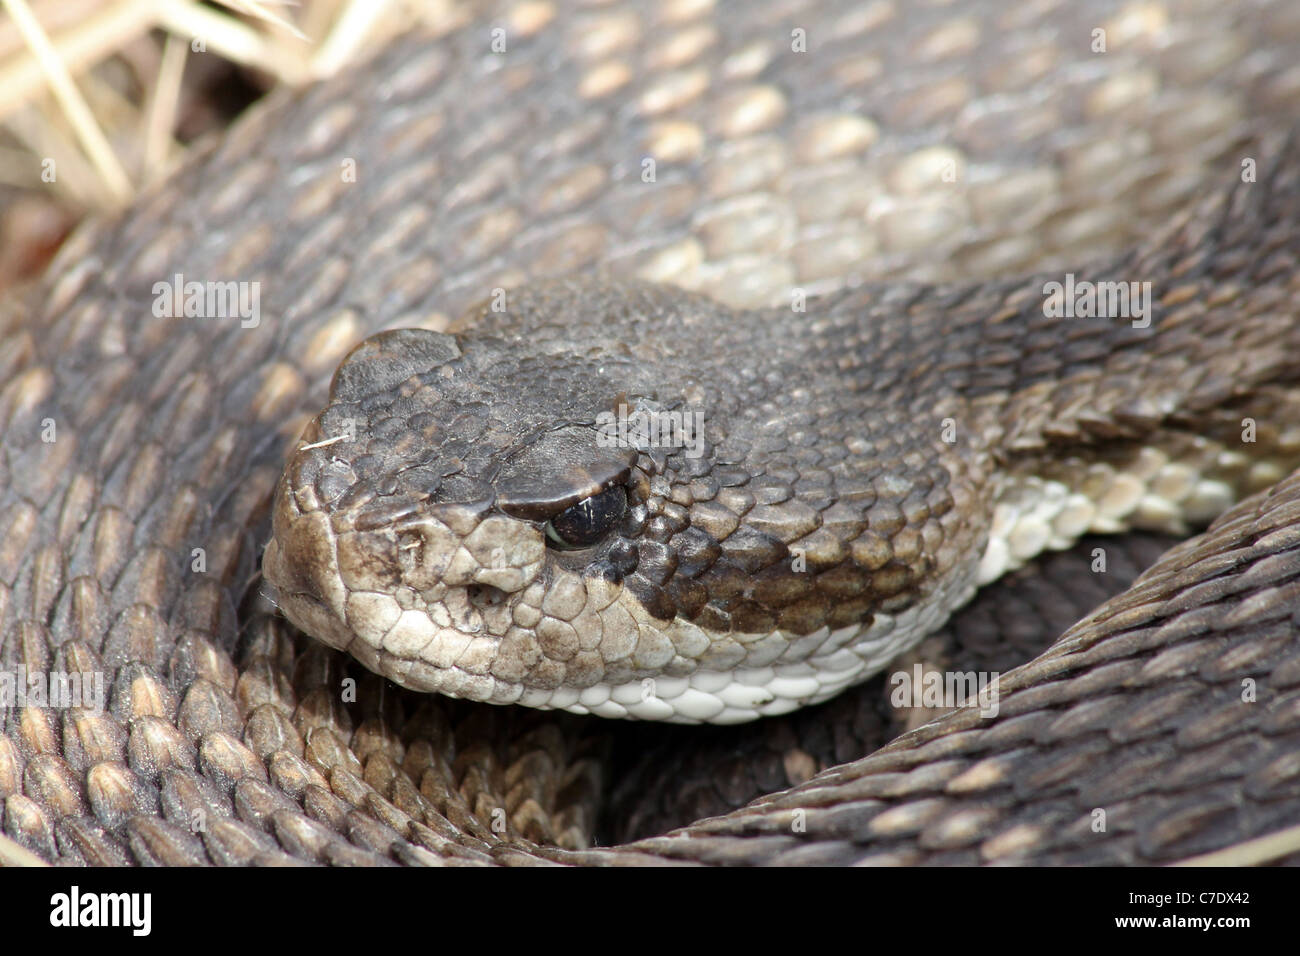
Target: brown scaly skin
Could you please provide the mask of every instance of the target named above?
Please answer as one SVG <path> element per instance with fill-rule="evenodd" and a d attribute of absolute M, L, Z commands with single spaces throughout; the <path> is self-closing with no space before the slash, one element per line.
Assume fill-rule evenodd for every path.
<path fill-rule="evenodd" d="M 761 4 L 725 11 L 561 15 L 490 59 L 486 19 L 426 49 L 402 43 L 376 65 L 262 110 L 121 219 L 76 237 L 38 290 L 0 306 L 0 661 L 7 667 L 104 671 L 109 694 L 104 714 L 31 708 L 6 711 L 0 758 L 4 834 L 43 858 L 95 862 L 385 862 L 680 859 L 759 862 L 820 859 L 1141 861 L 1172 859 L 1295 823 L 1288 764 L 1296 742 L 1287 704 L 1296 648 L 1274 615 L 1284 607 L 1293 485 L 1245 506 L 1049 654 L 1006 682 L 1000 718 L 974 727 L 963 711 L 785 796 L 632 851 L 567 854 L 539 844 L 584 845 L 604 786 L 601 744 L 581 738 L 586 721 L 458 704 L 397 691 L 291 629 L 250 596 L 281 458 L 322 402 L 333 366 L 361 337 L 385 327 L 441 324 L 497 287 L 592 269 L 687 284 L 736 308 L 787 302 L 792 284 L 830 294 L 858 279 L 961 279 L 1076 266 L 1158 232 L 1191 197 L 1237 178 L 1262 129 L 1286 127 L 1298 24 L 1284 5 L 1172 10 L 1173 30 L 1116 19 L 1117 3 L 1008 12 L 946 7 L 872 23 L 825 5 L 768 20 Z M 1194 293 L 1164 314 L 1285 316 L 1291 294 L 1290 220 L 1280 218 L 1250 241 L 1277 243 L 1267 254 L 1203 262 L 1195 281 L 1208 283 L 1255 270 L 1243 313 Z M 152 284 L 175 275 L 262 282 L 261 324 L 154 317 Z M 939 192 L 922 146 L 955 148 L 959 182 Z M 1189 395 L 1221 392 L 1204 361 L 1172 379 Z M 1282 365 L 1246 360 L 1223 377 L 1282 375 Z M 1099 24 L 1109 27 L 1111 49 L 1101 61 L 1082 41 Z M 1122 409 L 1125 383 L 1150 386 L 1154 371 L 1107 379 Z M 1107 840 L 1080 823 L 1102 804 L 1113 822 Z M 793 27 L 806 30 L 812 54 L 786 54 Z M 1241 675 L 1262 689 L 1241 720 Z M 638 175 L 645 155 L 660 158 L 653 190 Z M 340 697 L 345 673 L 359 679 L 355 704 Z M 808 808 L 806 833 L 791 831 L 795 805 Z M 356 183 L 338 176 L 347 158 L 358 160 Z M 45 418 L 56 423 L 56 441 L 40 439 Z"/>

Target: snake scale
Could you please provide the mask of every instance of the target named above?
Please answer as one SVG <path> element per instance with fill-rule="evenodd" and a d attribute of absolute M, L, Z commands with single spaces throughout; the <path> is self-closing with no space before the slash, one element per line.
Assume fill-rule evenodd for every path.
<path fill-rule="evenodd" d="M 1295 639 L 1300 536 L 1300 325 L 1296 319 L 1300 171 L 1287 136 L 1300 107 L 1300 13 L 1283 2 L 757 3 L 532 3 L 477 12 L 438 35 L 397 40 L 369 64 L 298 94 L 276 94 L 118 218 L 80 230 L 37 286 L 0 302 L 0 662 L 6 672 L 102 674 L 104 707 L 6 707 L 0 749 L 5 844 L 63 863 L 790 863 L 1167 862 L 1233 846 L 1300 823 L 1300 647 Z M 453 700 L 392 684 L 600 713 L 706 721 L 781 714 L 864 678 L 901 652 L 1002 673 L 996 717 L 961 707 L 898 736 L 877 679 L 817 707 L 733 727 L 666 727 Z M 591 443 L 595 411 L 705 408 L 701 456 Z M 261 309 L 252 321 L 157 308 L 158 284 L 173 281 L 257 283 Z M 1055 315 L 1047 289 L 1079 280 L 1151 283 L 1149 309 L 1132 317 Z M 1195 531 L 1224 509 L 1209 531 L 1172 547 L 1090 537 L 1084 554 L 1109 553 L 1113 574 L 1059 555 L 1015 569 L 1088 533 Z M 409 612 L 470 633 L 450 654 L 391 622 Z M 986 582 L 992 590 L 951 621 L 946 650 L 912 646 Z M 406 592 L 372 597 L 365 617 L 336 586 L 394 581 Z M 353 538 L 322 568 L 322 513 Z M 845 672 L 843 649 L 866 628 L 869 649 Z M 364 663 L 299 632 L 277 608 Z"/>

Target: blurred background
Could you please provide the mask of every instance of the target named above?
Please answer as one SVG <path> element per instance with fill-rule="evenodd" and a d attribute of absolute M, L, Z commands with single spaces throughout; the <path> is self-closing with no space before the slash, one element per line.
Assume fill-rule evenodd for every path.
<path fill-rule="evenodd" d="M 38 276 L 68 233 L 86 216 L 110 214 L 173 170 L 193 142 L 226 126 L 253 102 L 277 86 L 296 87 L 347 68 L 395 34 L 415 29 L 443 31 L 464 21 L 471 0 L 227 0 L 0 0 L 0 290 Z"/>

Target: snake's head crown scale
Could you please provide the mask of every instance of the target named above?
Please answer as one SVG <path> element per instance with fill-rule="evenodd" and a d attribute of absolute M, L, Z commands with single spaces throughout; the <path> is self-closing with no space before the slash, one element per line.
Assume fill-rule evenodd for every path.
<path fill-rule="evenodd" d="M 648 719 L 733 722 L 788 710 L 836 692 L 864 672 L 854 641 L 885 613 L 913 605 L 909 588 L 933 563 L 927 554 L 909 564 L 893 560 L 882 535 L 853 552 L 876 505 L 906 526 L 938 522 L 951 505 L 942 467 L 921 472 L 916 488 L 881 483 L 902 497 L 882 503 L 850 450 L 838 468 L 796 433 L 815 431 L 829 413 L 826 396 L 785 369 L 723 362 L 739 341 L 761 334 L 759 320 L 673 289 L 592 280 L 534 286 L 511 294 L 508 310 L 473 313 L 473 333 L 450 334 L 411 329 L 381 333 L 356 346 L 334 375 L 327 407 L 309 424 L 278 485 L 263 569 L 288 619 L 403 686 L 480 700 Z M 896 428 L 876 440 L 886 459 L 903 454 Z M 836 482 L 852 499 L 837 503 Z"/>

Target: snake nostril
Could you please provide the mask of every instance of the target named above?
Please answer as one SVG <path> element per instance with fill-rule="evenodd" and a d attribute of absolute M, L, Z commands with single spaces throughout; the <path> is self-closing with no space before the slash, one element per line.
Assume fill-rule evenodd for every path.
<path fill-rule="evenodd" d="M 494 586 L 483 584 L 472 584 L 467 589 L 467 596 L 470 604 L 481 609 L 496 607 L 502 604 L 506 599 L 506 592 Z"/>

